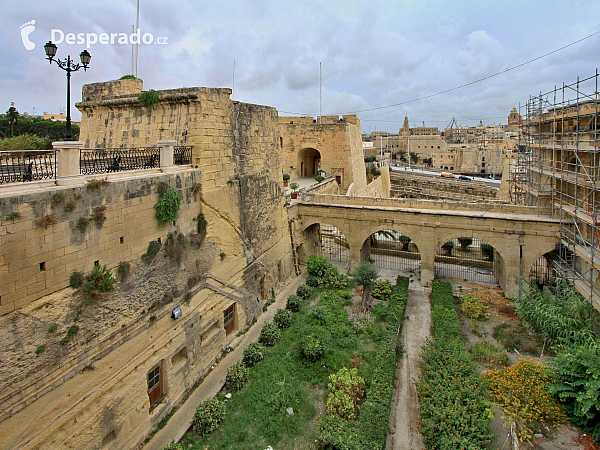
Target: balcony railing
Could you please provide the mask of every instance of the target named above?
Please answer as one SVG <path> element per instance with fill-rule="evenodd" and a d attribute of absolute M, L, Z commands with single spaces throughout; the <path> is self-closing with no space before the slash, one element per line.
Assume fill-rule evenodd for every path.
<path fill-rule="evenodd" d="M 81 175 L 99 174 L 140 169 L 148 169 L 155 168 L 160 166 L 160 156 L 158 147 L 141 147 L 125 149 L 118 148 L 96 149 L 81 149 L 80 154 L 80 171 Z"/>
<path fill-rule="evenodd" d="M 0 184 L 56 179 L 56 150 L 28 150 L 26 151 L 16 151 L 0 152 Z"/>
<path fill-rule="evenodd" d="M 4 184 L 46 180 L 54 180 L 58 177 L 70 177 L 80 175 L 92 175 L 135 170 L 154 169 L 165 167 L 171 165 L 190 165 L 192 158 L 192 146 L 175 146 L 173 141 L 158 141 L 157 146 L 147 147 L 125 148 L 109 148 L 83 149 L 76 143 L 69 145 L 63 143 L 52 150 L 26 150 L 4 151 L 0 152 L 0 185 Z M 164 159 L 161 161 L 161 153 Z"/>

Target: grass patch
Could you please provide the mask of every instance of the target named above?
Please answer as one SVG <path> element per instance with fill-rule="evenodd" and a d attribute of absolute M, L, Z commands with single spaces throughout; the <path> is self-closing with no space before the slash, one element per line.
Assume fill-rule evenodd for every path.
<path fill-rule="evenodd" d="M 507 353 L 503 350 L 486 341 L 480 341 L 473 344 L 470 350 L 471 356 L 476 362 L 490 365 L 500 367 L 508 366 L 510 363 L 510 359 Z"/>
<path fill-rule="evenodd" d="M 530 331 L 518 323 L 509 322 L 497 325 L 493 330 L 493 336 L 508 352 L 512 352 L 516 349 L 519 353 L 528 354 L 534 356 L 539 356 L 544 346 L 543 338 L 538 333 Z"/>
<path fill-rule="evenodd" d="M 265 350 L 265 357 L 250 370 L 248 384 L 228 401 L 226 418 L 218 430 L 203 438 L 189 431 L 181 442 L 183 448 L 204 449 L 263 449 L 270 445 L 278 449 L 293 449 L 296 442 L 313 443 L 321 438 L 317 404 L 323 404 L 330 375 L 342 369 L 357 366 L 358 373 L 365 381 L 365 401 L 358 406 L 358 420 L 342 420 L 344 427 L 335 433 L 356 437 L 365 444 L 360 448 L 379 448 L 385 442 L 396 360 L 395 349 L 399 327 L 395 317 L 403 318 L 406 294 L 396 296 L 384 307 L 383 302 L 373 314 L 380 333 L 359 333 L 353 327 L 344 306 L 347 301 L 343 292 L 331 290 L 322 293 L 318 306 L 326 310 L 326 324 L 305 307 L 294 313 L 291 328 L 280 328 L 279 343 Z M 308 361 L 302 354 L 300 343 L 305 336 L 313 336 L 325 345 L 326 350 L 317 362 Z M 300 300 L 306 306 L 320 291 L 314 288 L 310 299 Z M 287 413 L 286 408 L 293 408 L 293 416 Z M 409 282 L 401 282 L 405 291 Z"/>

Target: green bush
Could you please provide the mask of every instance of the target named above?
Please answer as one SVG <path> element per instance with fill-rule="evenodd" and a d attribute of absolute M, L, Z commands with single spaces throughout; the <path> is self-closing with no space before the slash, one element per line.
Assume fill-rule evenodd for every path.
<path fill-rule="evenodd" d="M 77 271 L 73 271 L 75 272 L 72 272 L 69 278 L 69 284 L 71 288 L 77 289 L 83 285 L 84 280 L 84 276 L 83 272 Z"/>
<path fill-rule="evenodd" d="M 462 251 L 467 251 L 472 244 L 473 243 L 473 239 L 470 237 L 459 237 L 458 240 Z"/>
<path fill-rule="evenodd" d="M 244 349 L 242 362 L 246 367 L 250 368 L 254 366 L 264 359 L 266 350 L 266 347 L 259 342 L 252 342 Z"/>
<path fill-rule="evenodd" d="M 226 384 L 228 389 L 234 392 L 241 390 L 248 382 L 249 378 L 249 372 L 248 368 L 244 365 L 240 363 L 236 363 L 228 369 L 226 377 Z"/>
<path fill-rule="evenodd" d="M 184 447 L 180 444 L 176 443 L 171 443 L 161 449 L 163 450 L 184 450 Z"/>
<path fill-rule="evenodd" d="M 508 366 L 510 363 L 510 359 L 507 353 L 503 350 L 486 341 L 480 341 L 473 344 L 470 350 L 471 356 L 476 362 L 498 366 Z"/>
<path fill-rule="evenodd" d="M 385 301 L 389 300 L 392 293 L 392 283 L 388 280 L 381 280 L 373 283 L 371 294 L 374 298 Z"/>
<path fill-rule="evenodd" d="M 141 257 L 142 261 L 147 264 L 150 264 L 154 259 L 160 250 L 162 246 L 160 242 L 156 241 L 150 241 L 148 245 L 147 251 Z"/>
<path fill-rule="evenodd" d="M 0 139 L 0 150 L 4 151 L 17 150 L 43 150 L 52 148 L 52 140 L 50 139 L 28 134 L 21 134 L 23 135 Z"/>
<path fill-rule="evenodd" d="M 197 233 L 201 233 L 205 232 L 207 227 L 208 223 L 203 213 L 199 213 L 196 218 L 197 226 Z"/>
<path fill-rule="evenodd" d="M 120 261 L 117 267 L 117 276 L 119 280 L 121 282 L 125 280 L 129 274 L 130 270 L 130 263 L 125 261 Z"/>
<path fill-rule="evenodd" d="M 450 256 L 452 255 L 452 251 L 454 247 L 454 243 L 451 241 L 449 241 L 442 245 L 441 249 L 445 252 L 446 256 Z"/>
<path fill-rule="evenodd" d="M 218 428 L 225 418 L 226 412 L 225 404 L 214 397 L 213 399 L 207 400 L 198 406 L 193 417 L 192 423 L 192 427 L 195 433 L 202 436 L 210 434 Z"/>
<path fill-rule="evenodd" d="M 321 359 L 326 352 L 326 348 L 322 340 L 313 335 L 308 335 L 303 337 L 300 341 L 300 348 L 302 356 L 311 362 L 315 362 Z"/>
<path fill-rule="evenodd" d="M 276 345 L 280 337 L 280 332 L 276 325 L 272 323 L 269 323 L 262 328 L 259 338 L 259 342 L 264 345 L 268 347 Z"/>
<path fill-rule="evenodd" d="M 292 312 L 298 312 L 301 310 L 302 304 L 301 298 L 296 295 L 290 295 L 287 300 L 286 309 Z"/>
<path fill-rule="evenodd" d="M 160 94 L 156 90 L 151 89 L 147 91 L 142 91 L 138 97 L 138 102 L 149 111 L 156 105 L 159 103 Z"/>
<path fill-rule="evenodd" d="M 570 419 L 573 424 L 580 427 L 585 431 L 591 434 L 596 444 L 600 444 L 600 352 L 598 348 L 582 346 L 576 346 L 562 351 L 557 357 L 553 359 L 550 365 L 552 372 L 553 383 L 549 385 L 550 392 L 556 395 L 563 403 Z"/>
<path fill-rule="evenodd" d="M 175 221 L 179 213 L 180 204 L 181 200 L 177 191 L 173 188 L 168 188 L 166 192 L 162 195 L 154 207 L 156 209 L 155 216 L 160 227 L 166 224 L 170 224 Z"/>
<path fill-rule="evenodd" d="M 313 254 L 308 257 L 307 262 L 307 269 L 308 275 L 312 275 L 318 279 L 322 279 L 325 275 L 332 265 L 325 257 L 317 254 Z"/>
<path fill-rule="evenodd" d="M 320 279 L 317 277 L 313 275 L 308 275 L 306 279 L 306 285 L 312 287 L 318 287 L 320 284 Z"/>
<path fill-rule="evenodd" d="M 92 272 L 87 278 L 82 289 L 89 297 L 99 292 L 112 292 L 117 281 L 113 276 L 110 270 L 106 269 L 105 265 L 102 266 L 98 265 L 94 267 Z"/>
<path fill-rule="evenodd" d="M 274 317 L 274 323 L 280 328 L 289 328 L 292 324 L 292 314 L 289 310 L 285 309 L 281 309 L 276 312 L 276 313 Z"/>
<path fill-rule="evenodd" d="M 461 299 L 461 309 L 464 314 L 469 318 L 475 320 L 484 320 L 489 318 L 489 315 L 486 311 L 485 307 L 480 299 L 476 298 L 469 294 L 465 294 Z"/>
<path fill-rule="evenodd" d="M 317 305 L 311 310 L 310 315 L 312 317 L 318 321 L 321 325 L 325 325 L 327 323 L 328 315 L 328 309 L 326 306 L 322 305 Z"/>
<path fill-rule="evenodd" d="M 320 176 L 316 176 L 315 179 L 318 183 L 319 183 L 325 180 L 325 177 L 318 175 Z"/>
<path fill-rule="evenodd" d="M 297 287 L 296 295 L 303 299 L 309 299 L 312 294 L 312 290 L 309 286 L 305 285 L 301 285 Z"/>

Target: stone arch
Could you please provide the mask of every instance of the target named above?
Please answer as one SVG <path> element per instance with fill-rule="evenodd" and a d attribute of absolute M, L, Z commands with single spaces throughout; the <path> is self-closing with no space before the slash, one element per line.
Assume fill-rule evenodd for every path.
<path fill-rule="evenodd" d="M 380 269 L 389 270 L 396 272 L 400 272 L 408 276 L 412 273 L 420 277 L 422 255 L 421 250 L 424 244 L 420 243 L 420 239 L 414 240 L 411 235 L 421 236 L 415 232 L 412 233 L 403 227 L 390 223 L 388 227 L 384 224 L 370 227 L 367 236 L 361 236 L 361 260 L 372 260 L 375 266 Z M 410 240 L 403 240 L 404 235 Z"/>
<path fill-rule="evenodd" d="M 332 217 L 327 219 L 323 218 L 309 217 L 311 218 L 303 218 L 302 223 L 302 232 L 305 232 L 311 226 L 315 224 L 322 223 L 326 223 L 335 227 L 341 231 L 348 239 L 350 232 L 348 225 L 344 219 L 339 220 Z"/>
<path fill-rule="evenodd" d="M 323 220 L 314 220 L 309 224 L 303 227 L 303 233 L 304 241 L 301 245 L 297 247 L 298 254 L 302 256 L 305 260 L 310 254 L 315 253 L 321 254 L 334 264 L 339 263 L 338 269 L 348 269 L 350 260 L 350 244 L 346 234 L 336 226 L 330 221 L 325 219 Z"/>
<path fill-rule="evenodd" d="M 434 273 L 436 278 L 445 277 L 460 279 L 477 282 L 496 284 L 500 283 L 500 280 L 505 278 L 505 265 L 503 257 L 503 252 L 499 250 L 496 240 L 485 234 L 465 230 L 465 232 L 454 231 L 446 234 L 446 236 L 436 242 L 436 252 L 434 260 Z M 460 238 L 468 238 L 477 242 L 468 242 L 463 250 Z M 493 253 L 487 255 L 485 243 L 493 248 Z M 445 247 L 451 242 L 453 246 Z"/>
<path fill-rule="evenodd" d="M 506 260 L 507 255 L 506 250 L 494 236 L 493 234 L 483 233 L 477 232 L 479 231 L 466 230 L 462 232 L 459 230 L 452 230 L 446 232 L 436 239 L 435 247 L 436 251 L 447 242 L 453 239 L 457 239 L 461 237 L 471 237 L 492 245 L 497 253 L 498 253 L 503 260 Z"/>
<path fill-rule="evenodd" d="M 421 235 L 419 230 L 415 230 L 411 228 L 405 227 L 401 224 L 391 223 L 384 223 L 380 224 L 372 225 L 363 232 L 359 237 L 359 240 L 362 246 L 370 236 L 378 231 L 386 229 L 390 230 L 397 231 L 405 235 L 410 237 L 411 239 L 419 249 L 421 251 L 426 248 L 426 243 L 421 240 Z"/>
<path fill-rule="evenodd" d="M 297 168 L 298 168 L 300 177 L 305 177 L 312 176 L 316 175 L 321 165 L 321 153 L 316 149 L 312 147 L 304 147 L 298 152 L 297 159 Z"/>

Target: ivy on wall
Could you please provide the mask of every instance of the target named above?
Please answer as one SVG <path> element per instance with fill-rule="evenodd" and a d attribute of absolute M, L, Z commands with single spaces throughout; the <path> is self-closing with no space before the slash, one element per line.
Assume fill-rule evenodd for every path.
<path fill-rule="evenodd" d="M 155 216 L 160 226 L 174 222 L 179 214 L 180 204 L 181 200 L 177 191 L 173 188 L 168 188 L 155 205 L 156 212 Z"/>

